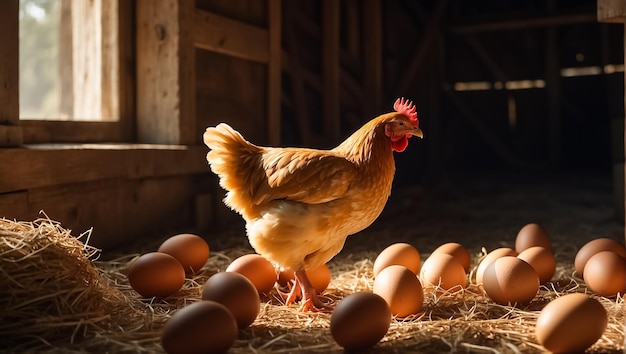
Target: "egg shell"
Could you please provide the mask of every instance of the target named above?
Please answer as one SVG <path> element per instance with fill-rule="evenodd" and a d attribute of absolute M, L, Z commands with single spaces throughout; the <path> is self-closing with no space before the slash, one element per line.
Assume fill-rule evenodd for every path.
<path fill-rule="evenodd" d="M 244 329 L 254 322 L 258 315 L 260 310 L 260 298 L 257 289 L 247 277 L 235 272 L 221 272 L 213 275 L 206 281 L 202 288 L 202 299 L 215 301 L 223 305 L 229 309 L 236 319 L 239 329 Z"/>
<path fill-rule="evenodd" d="M 389 246 L 379 253 L 374 263 L 373 268 L 374 276 L 377 276 L 385 267 L 392 265 L 401 265 L 407 268 L 415 274 L 419 274 L 421 263 L 420 255 L 417 249 L 413 246 L 407 243 L 396 243 Z"/>
<path fill-rule="evenodd" d="M 331 278 L 331 272 L 329 268 L 325 263 L 321 266 L 313 269 L 305 269 L 308 278 L 318 294 L 323 292 L 328 286 L 330 282 Z M 288 269 L 280 272 L 278 278 L 278 282 L 281 286 L 285 286 L 289 282 L 293 280 L 295 276 L 293 270 Z"/>
<path fill-rule="evenodd" d="M 394 316 L 401 317 L 405 317 L 417 313 L 422 309 L 424 301 L 424 294 L 421 282 L 412 271 L 403 266 L 397 265 L 392 265 L 383 269 L 375 279 L 373 286 L 373 293 L 382 297 L 388 304 L 391 312 Z"/>
<path fill-rule="evenodd" d="M 548 350 L 555 353 L 576 352 L 583 352 L 597 341 L 603 335 L 608 323 L 607 313 L 601 303 L 585 294 L 579 293 L 570 293 L 553 300 L 542 309 L 537 319 L 535 330 L 537 341 Z"/>
<path fill-rule="evenodd" d="M 584 270 L 586 262 L 595 254 L 602 251 L 613 251 L 626 259 L 626 247 L 617 241 L 609 238 L 597 238 L 586 243 L 577 253 L 574 261 L 575 271 L 579 274 L 584 277 Z"/>
<path fill-rule="evenodd" d="M 202 237 L 192 234 L 178 234 L 166 239 L 159 247 L 157 251 L 171 255 L 179 261 L 187 274 L 193 274 L 199 271 L 206 263 L 209 257 L 210 251 L 208 243 Z"/>
<path fill-rule="evenodd" d="M 175 293 L 180 290 L 184 283 L 185 279 L 185 272 L 179 261 L 175 258 L 167 254 L 158 252 L 153 252 L 142 255 L 130 264 L 129 270 L 127 276 L 129 282 L 132 288 L 145 298 L 156 297 L 166 297 Z"/>
<path fill-rule="evenodd" d="M 519 253 L 531 247 L 538 246 L 546 248 L 551 250 L 551 242 L 547 233 L 541 226 L 535 223 L 530 223 L 521 228 L 518 233 L 516 237 L 515 244 L 515 251 Z"/>
<path fill-rule="evenodd" d="M 161 343 L 164 350 L 168 353 L 224 353 L 233 345 L 238 333 L 237 323 L 231 312 L 224 306 L 216 302 L 203 300 L 188 305 L 175 312 L 165 325 L 161 337 Z"/>
<path fill-rule="evenodd" d="M 476 271 L 476 284 L 480 285 L 483 284 L 483 276 L 486 269 L 492 262 L 499 258 L 506 256 L 517 256 L 518 254 L 514 249 L 509 248 L 503 247 L 505 248 L 498 248 L 493 250 L 486 255 L 480 262 Z"/>
<path fill-rule="evenodd" d="M 471 256 L 467 248 L 460 244 L 453 242 L 449 242 L 441 245 L 434 250 L 431 254 L 439 253 L 443 253 L 451 255 L 458 261 L 461 263 L 466 273 L 469 272 L 470 267 L 471 263 Z"/>
<path fill-rule="evenodd" d="M 522 251 L 517 257 L 529 263 L 536 271 L 542 285 L 551 280 L 556 270 L 556 259 L 550 250 L 539 246 L 533 246 Z"/>
<path fill-rule="evenodd" d="M 533 267 L 525 261 L 513 256 L 506 256 L 497 259 L 489 265 L 485 271 L 483 287 L 486 293 L 494 302 L 504 305 L 513 305 L 518 304 L 523 305 L 529 303 L 537 294 L 539 287 L 539 278 Z"/>
<path fill-rule="evenodd" d="M 273 287 L 277 280 L 277 272 L 272 263 L 262 256 L 257 254 L 249 254 L 236 258 L 226 269 L 227 272 L 237 272 L 247 277 L 255 286 L 260 294 L 269 292 Z"/>
<path fill-rule="evenodd" d="M 434 253 L 429 257 L 427 258 L 422 267 L 420 277 L 424 287 L 437 287 L 443 290 L 450 291 L 457 291 L 463 289 L 467 284 L 467 277 L 463 265 L 452 255 L 444 253 Z"/>
<path fill-rule="evenodd" d="M 337 343 L 348 351 L 363 351 L 377 344 L 385 335 L 390 327 L 391 319 L 391 313 L 387 303 L 383 298 L 373 293 L 365 292 L 357 292 L 347 296 L 338 302 L 332 313 L 330 320 L 330 331 L 333 338 Z"/>
<path fill-rule="evenodd" d="M 602 251 L 593 255 L 586 263 L 584 270 L 584 279 L 586 283 L 592 291 L 599 295 L 611 298 L 620 294 L 624 295 L 626 292 L 626 260 L 616 253 L 611 251 Z"/>

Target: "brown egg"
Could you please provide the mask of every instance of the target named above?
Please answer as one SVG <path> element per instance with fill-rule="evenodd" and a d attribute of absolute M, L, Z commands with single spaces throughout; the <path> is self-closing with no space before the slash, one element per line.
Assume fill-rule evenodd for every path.
<path fill-rule="evenodd" d="M 375 279 L 373 287 L 373 293 L 382 297 L 388 304 L 391 312 L 394 316 L 401 317 L 405 317 L 418 312 L 423 308 L 424 296 L 422 285 L 415 274 L 404 266 L 396 265 L 392 265 L 383 269 Z"/>
<path fill-rule="evenodd" d="M 457 291 L 465 288 L 467 281 L 467 277 L 463 265 L 452 255 L 444 253 L 434 253 L 429 257 L 427 258 L 422 267 L 420 277 L 424 287 L 437 287 L 446 291 Z"/>
<path fill-rule="evenodd" d="M 326 264 L 321 266 L 314 269 L 306 269 L 305 271 L 311 283 L 314 287 L 318 294 L 323 292 L 328 286 L 330 282 L 331 278 L 331 272 Z M 294 270 L 284 270 L 279 273 L 278 282 L 281 286 L 285 286 L 289 282 L 294 279 Z"/>
<path fill-rule="evenodd" d="M 169 254 L 179 261 L 185 270 L 187 274 L 193 274 L 199 271 L 204 266 L 208 259 L 210 251 L 209 246 L 205 240 L 197 235 L 189 234 L 179 234 L 169 238 L 162 243 L 158 249 L 158 252 Z"/>
<path fill-rule="evenodd" d="M 484 273 L 483 280 L 483 287 L 488 296 L 495 302 L 499 304 L 505 305 L 509 304 L 513 305 L 518 304 L 523 305 L 529 303 L 537 294 L 539 287 L 539 277 L 532 266 L 519 258 L 512 256 L 506 256 L 497 259 L 488 266 Z"/>
<path fill-rule="evenodd" d="M 244 329 L 254 322 L 258 315 L 260 310 L 260 300 L 258 292 L 256 288 L 248 278 L 236 272 L 221 272 L 213 275 L 206 281 L 202 288 L 202 299 L 215 301 L 223 305 L 229 309 L 236 319 L 239 329 Z"/>
<path fill-rule="evenodd" d="M 471 257 L 469 251 L 462 245 L 458 243 L 452 242 L 450 243 L 446 243 L 440 246 L 432 252 L 434 253 L 443 253 L 452 255 L 455 259 L 461 263 L 466 273 L 469 272 L 470 267 L 471 263 Z"/>
<path fill-rule="evenodd" d="M 381 271 L 383 269 L 391 265 L 401 265 L 407 268 L 415 274 L 418 274 L 420 270 L 421 260 L 420 255 L 417 249 L 408 243 L 396 243 L 389 246 L 379 253 L 379 254 L 375 260 L 373 267 L 374 276 L 377 276 Z"/>
<path fill-rule="evenodd" d="M 183 286 L 185 279 L 185 272 L 179 261 L 175 258 L 167 254 L 158 252 L 153 252 L 142 255 L 131 264 L 127 275 L 129 282 L 133 289 L 146 298 L 155 297 L 166 297 L 175 293 Z"/>
<path fill-rule="evenodd" d="M 165 325 L 161 337 L 161 343 L 164 350 L 168 353 L 224 353 L 233 345 L 238 333 L 237 323 L 231 312 L 224 306 L 216 302 L 204 300 L 190 304 L 175 312 Z"/>
<path fill-rule="evenodd" d="M 624 295 L 626 292 L 626 260 L 616 253 L 611 251 L 602 251 L 593 255 L 586 263 L 584 270 L 584 279 L 586 283 L 592 291 L 599 295 L 607 297 L 614 297 L 618 294 Z"/>
<path fill-rule="evenodd" d="M 557 298 L 546 305 L 541 311 L 537 319 L 535 330 L 537 341 L 549 351 L 556 353 L 575 352 L 583 352 L 597 341 L 603 335 L 608 323 L 607 313 L 603 306 L 596 300 L 582 293 L 570 293 Z"/>
<path fill-rule="evenodd" d="M 386 301 L 378 295 L 367 292 L 359 292 L 348 295 L 338 302 L 330 318 L 330 329 L 332 337 L 337 343 L 348 351 L 363 351 L 377 344 L 385 335 L 390 327 L 391 319 L 391 313 Z"/>
<path fill-rule="evenodd" d="M 273 287 L 277 279 L 277 272 L 272 263 L 260 255 L 256 254 L 247 254 L 235 259 L 226 269 L 227 272 L 237 272 L 247 277 L 256 287 L 259 293 L 268 293 Z"/>
<path fill-rule="evenodd" d="M 480 262 L 477 269 L 476 273 L 476 284 L 480 285 L 483 284 L 483 276 L 486 269 L 492 262 L 499 258 L 506 256 L 516 256 L 519 254 L 511 248 L 497 248 L 488 253 Z"/>
<path fill-rule="evenodd" d="M 585 265 L 589 258 L 595 254 L 602 251 L 613 251 L 626 259 L 626 249 L 624 245 L 612 239 L 606 238 L 598 238 L 588 242 L 577 252 L 574 263 L 575 271 L 579 274 L 584 277 L 584 271 Z"/>
<path fill-rule="evenodd" d="M 533 223 L 526 225 L 520 229 L 517 235 L 515 242 L 515 251 L 519 253 L 530 247 L 537 246 L 544 247 L 551 251 L 551 243 L 549 237 L 547 233 L 540 225 Z"/>
<path fill-rule="evenodd" d="M 538 274 L 541 284 L 545 284 L 551 280 L 556 270 L 556 259 L 550 250 L 539 246 L 533 246 L 522 251 L 518 256 L 518 258 L 524 260 L 532 266 Z"/>

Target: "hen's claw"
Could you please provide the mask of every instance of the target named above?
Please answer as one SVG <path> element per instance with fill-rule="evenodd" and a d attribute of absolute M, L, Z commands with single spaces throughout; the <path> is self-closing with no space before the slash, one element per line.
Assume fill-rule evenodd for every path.
<path fill-rule="evenodd" d="M 326 312 L 330 311 L 335 307 L 330 304 L 326 304 L 320 300 L 315 289 L 312 285 L 303 269 L 295 272 L 294 280 L 290 283 L 291 289 L 285 300 L 285 304 L 289 305 L 295 302 L 298 298 L 302 298 L 301 306 L 299 309 L 300 312 Z"/>

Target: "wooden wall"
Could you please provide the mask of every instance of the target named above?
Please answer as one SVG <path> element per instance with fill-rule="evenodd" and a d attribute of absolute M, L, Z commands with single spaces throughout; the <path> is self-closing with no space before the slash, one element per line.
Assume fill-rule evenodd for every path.
<path fill-rule="evenodd" d="M 233 225 L 241 220 L 221 204 L 223 193 L 206 165 L 202 133 L 206 127 L 226 121 L 255 143 L 326 148 L 334 146 L 372 117 L 390 110 L 394 99 L 403 96 L 415 101 L 426 138 L 398 156 L 397 184 L 431 184 L 464 168 L 550 171 L 577 168 L 611 169 L 610 131 L 623 131 L 623 74 L 563 80 L 559 73 L 562 67 L 623 63 L 623 29 L 596 21 L 595 2 L 585 0 L 515 4 L 492 0 L 476 6 L 454 1 L 310 0 L 292 1 L 270 0 L 119 0 L 120 32 L 119 55 L 120 121 L 99 123 L 20 121 L 17 100 L 17 0 L 0 1 L 0 135 L 0 173 L 0 217 L 32 221 L 41 210 L 78 233 L 93 227 L 92 244 L 111 249 L 129 240 L 146 237 L 164 237 L 174 232 L 195 231 L 208 236 L 214 227 Z M 479 91 L 455 91 L 456 82 L 503 82 L 528 79 L 546 81 L 545 87 L 526 90 L 491 89 Z M 619 133 L 613 142 L 613 160 L 623 161 L 623 136 Z M 578 143 L 583 131 L 592 139 L 586 146 Z M 584 52 L 585 62 L 572 61 L 578 51 Z"/>

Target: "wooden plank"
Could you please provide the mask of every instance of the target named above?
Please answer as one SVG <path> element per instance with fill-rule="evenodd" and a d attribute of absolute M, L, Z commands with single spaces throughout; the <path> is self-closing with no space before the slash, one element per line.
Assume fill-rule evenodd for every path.
<path fill-rule="evenodd" d="M 23 143 L 23 132 L 21 127 L 8 125 L 0 125 L 0 147 L 7 147 L 18 146 Z"/>
<path fill-rule="evenodd" d="M 520 18 L 479 23 L 473 24 L 455 25 L 449 27 L 450 34 L 463 34 L 505 30 L 518 30 L 545 27 L 571 25 L 585 23 L 591 23 L 596 21 L 596 13 L 579 13 L 577 14 L 567 14 L 538 16 L 530 18 Z"/>
<path fill-rule="evenodd" d="M 382 5 L 380 0 L 367 0 L 364 4 L 364 9 L 365 17 L 364 22 L 368 24 L 365 28 L 363 35 L 364 43 L 364 89 L 365 93 L 363 97 L 364 114 L 368 117 L 372 117 L 380 113 L 382 96 L 383 80 L 383 63 L 382 59 L 383 51 L 382 38 L 383 34 L 382 15 Z"/>
<path fill-rule="evenodd" d="M 322 65 L 324 85 L 323 100 L 324 110 L 324 127 L 325 137 L 334 143 L 339 141 L 341 131 L 340 110 L 340 76 L 341 72 L 339 59 L 340 51 L 340 2 L 335 0 L 323 0 L 323 21 L 322 36 L 323 56 Z"/>
<path fill-rule="evenodd" d="M 200 140 L 195 124 L 196 115 L 195 100 L 195 55 L 192 34 L 194 4 L 193 0 L 165 0 L 156 2 L 149 0 L 137 0 L 137 37 L 136 41 L 137 51 L 137 134 L 140 142 L 168 144 L 191 144 Z"/>
<path fill-rule="evenodd" d="M 118 74 L 119 88 L 118 86 L 119 124 L 120 140 L 122 141 L 134 141 L 136 135 L 135 128 L 135 117 L 136 113 L 135 100 L 136 83 L 135 38 L 132 34 L 134 33 L 135 19 L 134 2 L 118 0 L 118 17 L 119 21 L 118 26 L 118 48 L 119 60 Z M 102 141 L 119 141 L 119 140 L 99 140 Z"/>
<path fill-rule="evenodd" d="M 268 19 L 269 27 L 268 31 L 269 37 L 268 43 L 269 47 L 268 53 L 269 57 L 268 62 L 268 92 L 267 96 L 268 132 L 268 140 L 270 144 L 275 146 L 280 145 L 281 139 L 281 103 L 282 91 L 281 87 L 282 75 L 282 66 L 281 62 L 282 54 L 282 28 L 281 30 L 282 17 L 281 8 L 282 0 L 268 0 Z"/>
<path fill-rule="evenodd" d="M 36 188 L 16 193 L 0 194 L 0 216 L 19 220 L 30 221 L 42 216 L 41 211 L 53 220 L 61 222 L 62 227 L 72 230 L 72 235 L 77 236 L 86 231 L 93 229 L 88 244 L 104 250 L 108 250 L 140 239 L 155 238 L 164 238 L 194 226 L 194 191 L 190 176 L 172 176 L 172 177 L 137 179 L 118 179 L 40 188 Z"/>
<path fill-rule="evenodd" d="M 195 10 L 193 16 L 193 42 L 196 47 L 248 60 L 264 63 L 268 63 L 269 59 L 269 30 L 224 17 L 207 11 L 199 10 Z M 280 2 L 277 4 L 270 4 L 274 13 L 269 13 L 269 16 L 273 16 L 280 15 Z M 275 32 L 271 35 L 276 36 Z M 278 24 L 274 21 L 274 25 Z"/>
<path fill-rule="evenodd" d="M 24 144 L 53 143 L 84 143 L 88 142 L 92 143 L 103 142 L 116 142 L 129 141 L 126 137 L 128 130 L 117 122 L 87 122 L 65 121 L 41 121 L 23 120 L 20 125 L 22 129 Z"/>
<path fill-rule="evenodd" d="M 626 20 L 626 3 L 622 0 L 597 0 L 597 20 L 600 22 L 621 23 L 623 24 Z"/>
<path fill-rule="evenodd" d="M 19 30 L 18 17 L 19 0 L 5 0 L 0 2 L 0 125 L 19 125 L 19 119 L 19 43 L 18 36 Z M 8 143 L 0 141 L 0 145 L 5 145 Z"/>
<path fill-rule="evenodd" d="M 299 138 L 301 143 L 309 146 L 313 143 L 307 106 L 305 91 L 305 71 L 301 65 L 300 56 L 300 51 L 301 47 L 298 43 L 294 28 L 295 14 L 295 3 L 291 2 L 287 2 L 286 32 L 287 49 L 290 51 L 289 60 L 284 64 L 288 64 L 288 71 L 291 84 L 291 88 L 293 107 L 297 121 Z M 323 85 L 321 81 L 319 83 L 321 93 Z M 316 78 L 312 74 L 310 78 Z"/>
<path fill-rule="evenodd" d="M 202 146 L 167 146 L 115 144 L 76 144 L 74 145 L 41 145 L 18 149 L 12 148 L 0 149 L 0 177 L 0 193 L 65 184 L 120 178 L 139 178 L 201 173 L 210 171 L 205 159 L 207 149 Z"/>

